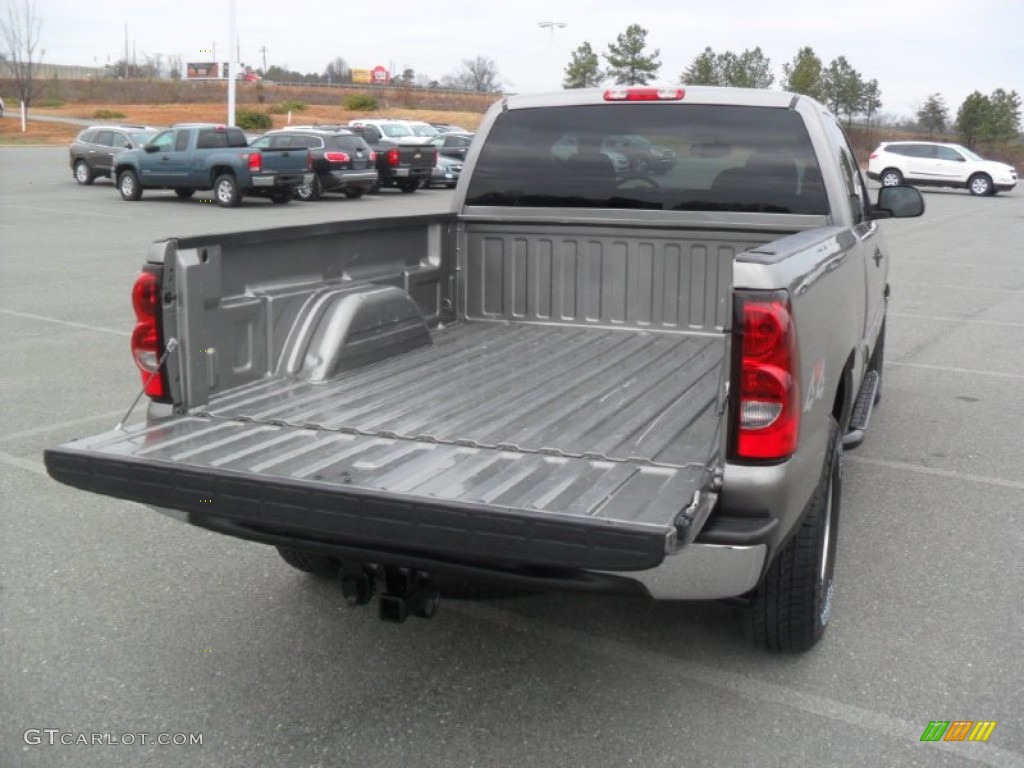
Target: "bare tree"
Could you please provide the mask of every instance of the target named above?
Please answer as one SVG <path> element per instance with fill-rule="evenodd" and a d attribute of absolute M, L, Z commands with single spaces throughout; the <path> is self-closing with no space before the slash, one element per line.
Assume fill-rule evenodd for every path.
<path fill-rule="evenodd" d="M 498 71 L 494 61 L 488 57 L 478 54 L 475 58 L 463 60 L 462 69 L 453 76 L 445 77 L 458 87 L 484 93 L 500 91 L 501 85 Z"/>
<path fill-rule="evenodd" d="M 351 70 L 345 59 L 339 56 L 329 62 L 325 68 L 324 75 L 328 83 L 336 83 L 351 82 Z"/>
<path fill-rule="evenodd" d="M 2 58 L 14 81 L 21 101 L 28 108 L 37 89 L 37 84 L 34 78 L 34 71 L 45 51 L 40 50 L 37 56 L 42 20 L 38 15 L 34 2 L 28 0 L 12 1 L 7 10 L 6 18 L 0 21 L 0 36 L 3 46 Z"/>
<path fill-rule="evenodd" d="M 181 54 L 170 55 L 168 59 L 169 75 L 171 79 L 178 80 L 182 78 L 184 70 Z"/>

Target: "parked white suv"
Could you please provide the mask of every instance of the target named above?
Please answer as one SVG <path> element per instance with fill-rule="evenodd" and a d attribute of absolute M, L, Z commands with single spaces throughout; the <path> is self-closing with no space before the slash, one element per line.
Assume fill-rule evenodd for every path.
<path fill-rule="evenodd" d="M 975 195 L 992 195 L 1000 191 L 1010 191 L 1017 185 L 1017 174 L 1014 167 L 1000 162 L 985 160 L 970 149 L 956 144 L 916 141 L 884 142 L 869 156 L 868 177 L 879 182 L 884 186 L 894 186 L 905 183 L 918 186 L 932 186 L 965 188 Z"/>

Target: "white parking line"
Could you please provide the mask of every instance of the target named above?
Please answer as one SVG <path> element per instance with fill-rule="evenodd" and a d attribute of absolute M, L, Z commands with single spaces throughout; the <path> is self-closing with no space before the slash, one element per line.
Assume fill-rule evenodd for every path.
<path fill-rule="evenodd" d="M 734 672 L 686 661 L 671 655 L 626 644 L 622 642 L 552 625 L 543 621 L 483 605 L 449 601 L 443 609 L 463 614 L 497 627 L 504 631 L 535 636 L 609 658 L 622 665 L 636 664 L 648 668 L 673 687 L 678 684 L 682 688 L 695 682 L 759 703 L 767 703 L 796 710 L 866 730 L 875 736 L 883 734 L 903 742 L 919 745 L 922 749 L 935 748 L 956 754 L 961 759 L 1001 768 L 1021 765 L 1022 754 L 983 743 L 970 744 L 971 750 L 961 749 L 963 745 L 941 742 L 919 742 L 926 723 L 913 722 Z"/>
<path fill-rule="evenodd" d="M 40 461 L 19 457 L 8 453 L 4 451 L 0 451 L 0 464 L 3 464 L 25 470 L 39 476 L 48 477 L 44 464 Z"/>
<path fill-rule="evenodd" d="M 987 376 L 1015 379 L 1024 379 L 1024 374 L 1020 374 L 981 370 L 913 363 L 886 361 L 885 365 L 946 372 L 972 375 Z"/>
<path fill-rule="evenodd" d="M 40 212 L 52 214 L 61 218 L 71 215 L 81 216 L 91 219 L 98 217 L 122 220 L 131 220 L 133 217 L 129 215 L 122 215 L 102 213 L 94 211 L 78 211 L 70 208 L 66 209 L 49 208 L 37 206 L 29 206 L 13 204 L 8 204 L 4 206 L 8 210 L 21 210 L 35 213 Z"/>
<path fill-rule="evenodd" d="M 1024 490 L 1024 481 L 1017 481 L 996 477 L 980 475 L 936 468 L 895 460 L 887 460 L 846 453 L 843 461 L 904 471 L 920 474 L 1017 490 Z"/>
<path fill-rule="evenodd" d="M 115 335 L 121 337 L 130 337 L 131 333 L 126 331 L 63 320 L 35 314 L 6 309 L 0 309 L 0 313 L 22 318 L 59 324 L 80 329 Z"/>
<path fill-rule="evenodd" d="M 948 322 L 966 325 L 989 325 L 1003 327 L 1024 328 L 1024 323 L 994 321 L 978 320 L 970 318 L 945 317 L 911 313 L 888 312 L 891 317 L 919 319 L 940 322 Z"/>
<path fill-rule="evenodd" d="M 991 286 L 972 286 L 960 284 L 950 284 L 923 282 L 915 280 L 904 282 L 892 282 L 891 285 L 895 288 L 905 289 L 909 287 L 934 288 L 945 289 L 957 291 L 981 291 L 1005 293 L 1024 293 L 1024 289 L 1020 288 L 997 287 Z"/>
<path fill-rule="evenodd" d="M 125 407 L 114 411 L 109 411 L 82 418 L 36 427 L 16 432 L 0 435 L 0 442 L 6 442 L 65 429 L 81 425 L 89 424 L 99 421 L 110 421 L 112 429 L 114 421 L 124 415 Z"/>

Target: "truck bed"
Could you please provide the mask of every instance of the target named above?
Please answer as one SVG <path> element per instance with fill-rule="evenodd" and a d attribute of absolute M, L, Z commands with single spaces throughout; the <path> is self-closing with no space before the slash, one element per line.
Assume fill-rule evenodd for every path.
<path fill-rule="evenodd" d="M 318 383 L 271 377 L 223 392 L 183 417 L 97 436 L 47 452 L 49 470 L 70 484 L 200 515 L 219 515 L 251 525 L 273 520 L 278 529 L 291 517 L 301 521 L 303 530 L 319 529 L 325 539 L 422 547 L 462 558 L 499 555 L 515 562 L 625 570 L 651 567 L 659 563 L 681 513 L 707 485 L 719 450 L 721 426 L 717 411 L 725 353 L 724 336 L 481 321 L 434 329 L 432 344 Z"/>

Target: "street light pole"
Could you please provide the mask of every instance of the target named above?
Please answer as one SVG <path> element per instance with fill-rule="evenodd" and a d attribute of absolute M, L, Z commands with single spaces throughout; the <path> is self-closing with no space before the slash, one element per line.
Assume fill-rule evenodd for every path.
<path fill-rule="evenodd" d="M 227 125 L 233 127 L 235 123 L 236 84 L 238 63 L 237 49 L 238 43 L 236 33 L 236 0 L 231 0 L 229 6 L 230 19 L 229 28 L 229 57 L 230 61 L 228 69 L 228 88 Z"/>
<path fill-rule="evenodd" d="M 538 22 L 538 27 L 549 30 L 551 39 L 549 56 L 552 60 L 552 65 L 556 65 L 555 58 L 557 52 L 554 45 L 554 33 L 556 28 L 561 29 L 566 27 L 568 23 L 561 21 L 555 21 L 549 20 L 547 21 Z"/>

